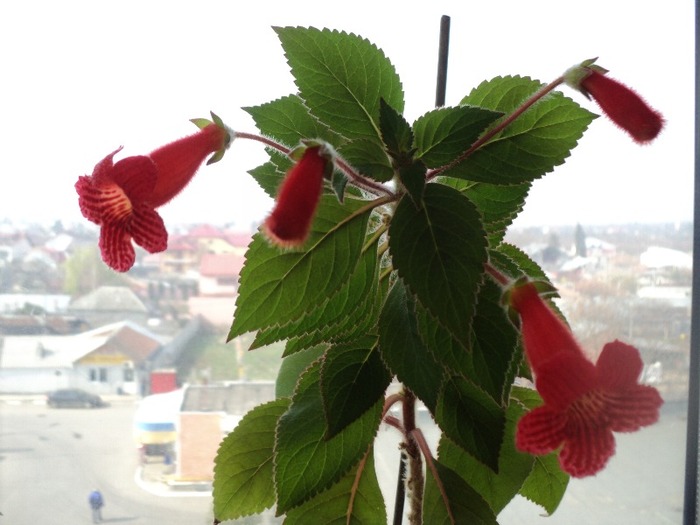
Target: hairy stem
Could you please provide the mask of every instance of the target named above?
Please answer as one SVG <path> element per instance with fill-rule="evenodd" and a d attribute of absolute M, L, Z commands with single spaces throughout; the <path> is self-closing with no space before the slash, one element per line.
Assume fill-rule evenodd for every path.
<path fill-rule="evenodd" d="M 291 152 L 290 148 L 267 137 L 261 135 L 249 133 L 245 132 L 233 131 L 233 139 L 241 138 L 255 141 L 260 142 L 280 152 L 285 155 L 289 155 Z"/>
<path fill-rule="evenodd" d="M 404 448 L 406 456 L 407 466 L 407 479 L 406 484 L 409 497 L 409 514 L 408 518 L 411 525 L 422 525 L 422 511 L 424 484 L 423 465 L 419 447 L 413 435 L 413 431 L 416 430 L 416 396 L 409 390 L 405 388 L 403 408 L 403 419 L 405 434 L 405 441 Z"/>
<path fill-rule="evenodd" d="M 338 156 L 334 160 L 337 168 L 345 173 L 355 185 L 377 196 L 382 195 L 390 196 L 393 200 L 397 198 L 396 194 L 386 187 L 358 173 L 343 159 Z"/>
<path fill-rule="evenodd" d="M 418 445 L 425 459 L 427 467 L 434 479 L 445 504 L 451 524 L 456 522 L 443 484 L 436 467 L 434 461 L 432 454 L 423 434 L 420 429 L 415 429 L 412 433 L 412 437 Z"/>
<path fill-rule="evenodd" d="M 484 268 L 487 274 L 493 278 L 499 285 L 505 286 L 511 283 L 511 279 L 509 278 L 493 266 L 488 262 L 484 263 Z"/>

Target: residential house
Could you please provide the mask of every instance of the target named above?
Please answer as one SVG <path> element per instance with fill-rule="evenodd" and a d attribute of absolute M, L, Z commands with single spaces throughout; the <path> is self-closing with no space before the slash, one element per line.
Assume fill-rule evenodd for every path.
<path fill-rule="evenodd" d="M 132 322 L 127 321 L 108 325 L 75 335 L 62 336 L 50 335 L 24 336 L 3 336 L 0 354 L 0 393 L 41 393 L 60 388 L 81 388 L 100 394 L 141 394 L 146 387 L 152 360 L 156 357 L 166 340 L 154 335 Z"/>
<path fill-rule="evenodd" d="M 160 274 L 166 274 L 185 275 L 197 269 L 199 262 L 198 247 L 195 240 L 186 235 L 173 235 L 169 240 L 167 250 L 163 252 L 146 256 L 143 262 L 149 266 L 155 267 Z"/>
<path fill-rule="evenodd" d="M 217 255 L 236 254 L 242 258 L 253 236 L 248 232 L 234 232 L 225 230 L 209 225 L 197 225 L 185 233 L 171 235 L 167 250 L 161 253 L 147 255 L 142 261 L 144 265 L 162 275 L 174 274 L 183 277 L 198 275 L 201 268 L 203 257 L 210 255 Z"/>
<path fill-rule="evenodd" d="M 91 326 L 96 327 L 119 321 L 131 321 L 142 326 L 146 326 L 149 316 L 148 310 L 142 301 L 130 288 L 121 286 L 102 286 L 72 301 L 67 308 L 68 313 L 81 317 L 87 321 Z"/>
<path fill-rule="evenodd" d="M 200 277 L 199 284 L 199 293 L 203 296 L 220 296 L 233 297 L 237 292 L 239 275 L 245 260 L 242 254 L 231 252 L 232 253 L 208 254 L 204 254 L 201 259 L 199 270 Z"/>

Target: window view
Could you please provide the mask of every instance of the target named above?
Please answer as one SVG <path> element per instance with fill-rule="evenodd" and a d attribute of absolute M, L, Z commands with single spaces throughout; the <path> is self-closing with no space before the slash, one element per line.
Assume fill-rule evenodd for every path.
<path fill-rule="evenodd" d="M 215 459 L 222 442 L 252 409 L 294 389 L 297 379 L 276 382 L 289 347 L 266 329 L 233 331 L 238 299 L 248 251 L 258 231 L 286 247 L 305 241 L 309 228 L 284 233 L 268 220 L 274 201 L 248 172 L 270 160 L 262 144 L 239 139 L 230 145 L 223 161 L 203 166 L 174 200 L 162 187 L 157 219 L 138 208 L 127 233 L 106 231 L 84 217 L 100 213 L 85 180 L 103 158 L 123 146 L 114 159 L 139 156 L 198 131 L 188 119 L 220 117 L 238 131 L 256 133 L 253 108 L 299 90 L 273 26 L 331 28 L 363 36 L 385 51 L 401 79 L 407 121 L 413 122 L 434 107 L 440 16 L 451 17 L 446 106 L 455 106 L 484 80 L 514 75 L 551 82 L 571 66 L 596 56 L 613 78 L 623 79 L 664 115 L 664 128 L 653 144 L 638 145 L 606 116 L 594 119 L 569 156 L 548 175 L 533 181 L 521 213 L 503 233 L 503 242 L 518 248 L 557 289 L 556 307 L 562 312 L 587 358 L 595 363 L 606 344 L 619 340 L 637 348 L 643 364 L 638 383 L 655 388 L 663 399 L 659 421 L 633 432 L 615 429 L 615 453 L 601 471 L 582 478 L 552 475 L 551 484 L 569 485 L 561 501 L 543 509 L 547 495 L 493 493 L 505 503 L 494 512 L 502 525 L 568 524 L 682 524 L 688 400 L 693 233 L 693 11 L 690 2 L 662 6 L 598 0 L 566 8 L 556 1 L 456 3 L 438 1 L 399 9 L 363 0 L 330 9 L 265 4 L 240 6 L 216 0 L 197 3 L 70 1 L 66 3 L 10 4 L 0 7 L 3 83 L 4 147 L 0 151 L 6 186 L 0 194 L 0 522 L 14 525 L 108 523 L 205 525 L 216 522 L 212 496 Z M 374 463 L 389 522 L 393 519 L 401 459 L 400 409 L 393 405 L 379 424 L 370 461 Z M 416 420 L 434 457 L 445 444 L 431 402 L 418 399 Z M 283 524 L 274 507 L 226 523 Z M 556 89 L 593 113 L 603 113 L 595 103 L 563 84 Z M 206 158 L 218 151 L 224 137 L 207 128 Z M 121 192 L 132 199 L 146 183 L 127 180 Z M 162 227 L 167 231 L 167 249 L 157 248 Z M 394 377 L 386 396 L 397 395 L 401 387 Z M 534 384 L 513 373 L 518 387 Z M 412 523 L 407 502 L 402 523 Z M 310 427 L 322 414 L 306 415 Z"/>

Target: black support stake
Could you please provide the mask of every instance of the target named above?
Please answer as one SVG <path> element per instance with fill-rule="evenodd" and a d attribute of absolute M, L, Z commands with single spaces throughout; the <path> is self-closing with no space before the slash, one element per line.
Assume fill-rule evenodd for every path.
<path fill-rule="evenodd" d="M 435 107 L 441 107 L 445 105 L 448 58 L 450 30 L 450 17 L 446 15 L 441 16 L 438 58 L 438 64 L 436 88 L 436 92 Z"/>

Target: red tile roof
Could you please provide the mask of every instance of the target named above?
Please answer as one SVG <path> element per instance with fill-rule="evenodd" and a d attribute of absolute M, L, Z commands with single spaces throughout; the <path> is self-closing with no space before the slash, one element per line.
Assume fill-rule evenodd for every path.
<path fill-rule="evenodd" d="M 238 276 L 244 264 L 244 256 L 232 253 L 225 253 L 223 254 L 203 254 L 200 263 L 200 273 L 202 276 L 215 277 Z"/>

